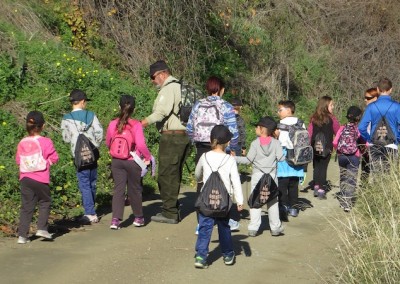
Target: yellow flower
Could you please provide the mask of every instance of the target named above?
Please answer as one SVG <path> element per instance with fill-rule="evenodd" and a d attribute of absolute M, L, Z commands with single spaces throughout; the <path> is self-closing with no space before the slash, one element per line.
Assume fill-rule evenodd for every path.
<path fill-rule="evenodd" d="M 4 120 L 2 123 L 3 126 L 7 125 L 7 124 Z"/>
<path fill-rule="evenodd" d="M 62 63 L 58 62 L 57 61 L 56 66 L 60 66 L 61 64 Z"/>

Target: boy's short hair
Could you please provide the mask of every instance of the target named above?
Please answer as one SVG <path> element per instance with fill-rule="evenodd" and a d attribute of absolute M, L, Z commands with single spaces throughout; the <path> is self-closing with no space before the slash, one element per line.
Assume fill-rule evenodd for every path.
<path fill-rule="evenodd" d="M 279 101 L 278 105 L 282 106 L 286 108 L 289 108 L 291 111 L 293 115 L 295 112 L 295 105 L 293 101 L 289 100 L 282 100 L 280 101 Z"/>
<path fill-rule="evenodd" d="M 386 92 L 390 90 L 391 88 L 392 90 L 392 82 L 387 78 L 382 78 L 378 83 L 378 84 L 377 88 L 378 86 L 379 91 L 384 92 Z"/>

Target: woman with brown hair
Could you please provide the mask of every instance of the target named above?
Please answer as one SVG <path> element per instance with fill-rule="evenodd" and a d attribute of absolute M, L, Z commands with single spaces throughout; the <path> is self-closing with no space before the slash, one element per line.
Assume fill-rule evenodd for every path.
<path fill-rule="evenodd" d="M 328 96 L 322 96 L 319 100 L 315 111 L 311 117 L 308 129 L 309 134 L 314 151 L 313 166 L 314 196 L 320 199 L 326 199 L 327 183 L 327 170 L 333 147 L 333 138 L 339 129 L 340 125 L 337 119 L 333 114 L 334 103 L 332 98 Z"/>

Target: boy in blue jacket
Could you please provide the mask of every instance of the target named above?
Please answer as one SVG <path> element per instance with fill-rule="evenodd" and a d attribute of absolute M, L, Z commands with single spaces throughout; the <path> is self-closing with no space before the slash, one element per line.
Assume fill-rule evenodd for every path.
<path fill-rule="evenodd" d="M 293 217 L 297 217 L 299 212 L 298 203 L 298 187 L 300 179 L 304 179 L 304 166 L 292 166 L 285 160 L 282 161 L 278 162 L 278 169 L 277 174 L 278 180 L 279 198 L 280 216 L 282 221 L 288 221 L 288 214 Z M 289 100 L 278 102 L 278 115 L 280 119 L 280 124 L 289 126 L 297 123 L 299 119 L 294 116 L 295 110 L 295 104 Z M 285 130 L 278 130 L 277 133 L 280 142 L 283 149 L 283 154 L 287 156 L 287 149 L 293 149 L 293 145 L 289 136 L 289 131 Z M 303 126 L 305 128 L 304 123 Z"/>

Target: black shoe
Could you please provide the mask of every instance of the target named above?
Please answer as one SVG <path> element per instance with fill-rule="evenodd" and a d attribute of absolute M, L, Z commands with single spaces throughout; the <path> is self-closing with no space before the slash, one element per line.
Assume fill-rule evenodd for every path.
<path fill-rule="evenodd" d="M 151 217 L 151 220 L 155 222 L 165 223 L 172 224 L 177 224 L 178 222 L 178 220 L 176 219 L 166 218 L 166 217 L 161 214 L 163 213 L 159 213 L 156 215 Z"/>

